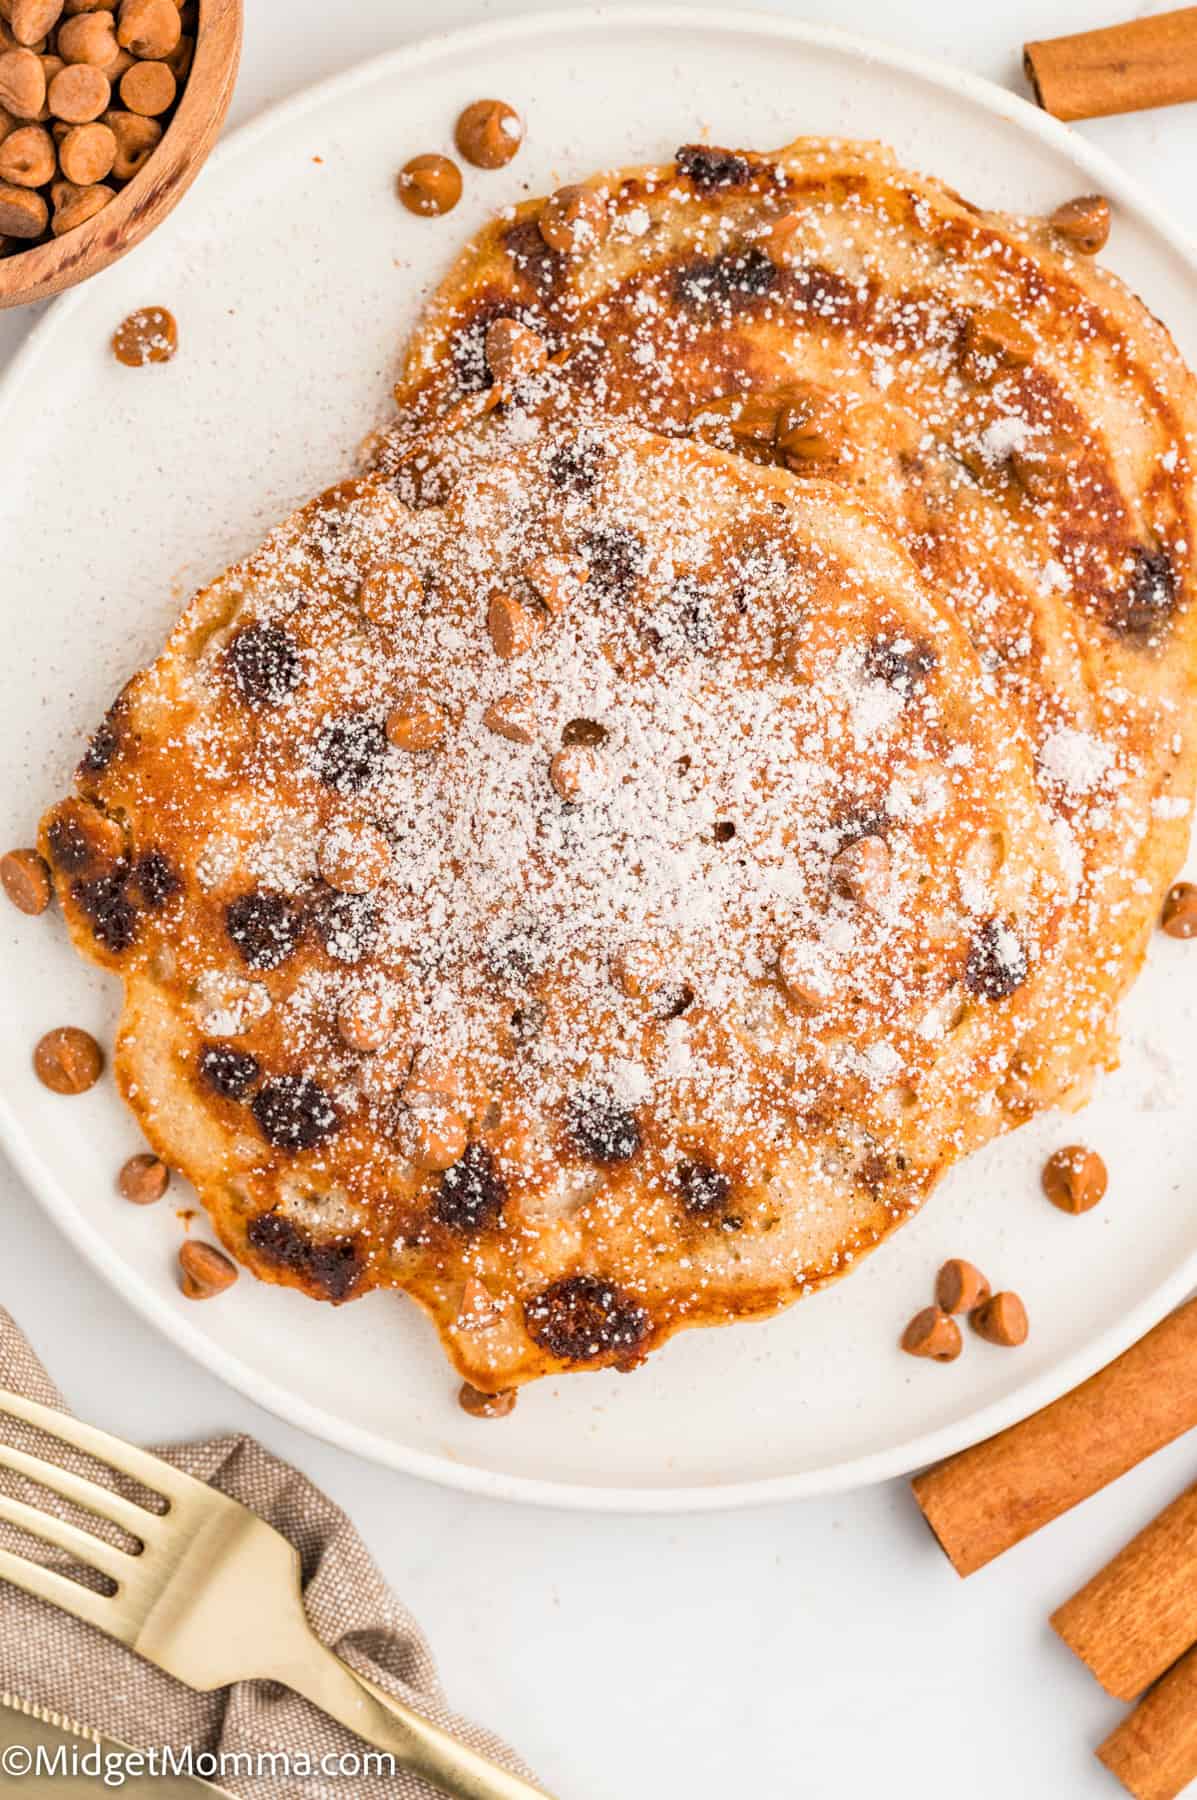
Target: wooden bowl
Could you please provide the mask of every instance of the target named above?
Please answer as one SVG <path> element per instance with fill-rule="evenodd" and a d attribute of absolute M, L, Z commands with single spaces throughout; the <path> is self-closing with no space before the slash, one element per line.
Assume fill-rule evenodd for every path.
<path fill-rule="evenodd" d="M 117 260 L 149 233 L 172 210 L 203 165 L 225 117 L 232 94 L 241 51 L 243 0 L 200 0 L 193 63 L 174 114 L 160 142 L 142 168 L 101 213 L 60 238 L 0 259 L 0 309 L 46 299 L 80 282 Z"/>

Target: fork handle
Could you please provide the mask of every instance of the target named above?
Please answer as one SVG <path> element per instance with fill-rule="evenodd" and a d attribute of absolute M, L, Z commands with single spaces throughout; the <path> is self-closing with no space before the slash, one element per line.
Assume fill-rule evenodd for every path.
<path fill-rule="evenodd" d="M 457 1800 L 553 1800 L 546 1791 L 517 1776 L 455 1738 L 354 1670 L 312 1634 L 307 1655 L 277 1671 L 277 1678 L 371 1744 L 394 1755 L 397 1763 L 420 1775 L 434 1787 Z"/>

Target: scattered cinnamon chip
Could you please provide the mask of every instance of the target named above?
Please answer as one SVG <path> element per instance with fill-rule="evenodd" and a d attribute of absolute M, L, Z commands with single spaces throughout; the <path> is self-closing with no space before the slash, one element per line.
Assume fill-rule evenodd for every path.
<path fill-rule="evenodd" d="M 942 1362 L 954 1361 L 959 1355 L 963 1346 L 960 1330 L 955 1320 L 937 1306 L 930 1306 L 923 1309 L 911 1319 L 900 1340 L 901 1348 L 909 1354 Z"/>
<path fill-rule="evenodd" d="M 378 994 L 367 988 L 347 998 L 338 1009 L 337 1022 L 340 1037 L 349 1047 L 367 1054 L 376 1052 L 384 1047 L 394 1034 L 397 1005 L 386 993 Z"/>
<path fill-rule="evenodd" d="M 171 1174 L 165 1163 L 151 1153 L 140 1153 L 128 1159 L 120 1171 L 117 1184 L 121 1195 L 135 1205 L 147 1205 L 159 1201 L 167 1190 Z"/>
<path fill-rule="evenodd" d="M 140 367 L 150 364 L 161 364 L 172 360 L 178 349 L 178 327 L 173 314 L 163 307 L 152 306 L 139 309 L 124 319 L 113 335 L 112 346 L 115 359 L 126 367 Z"/>
<path fill-rule="evenodd" d="M 11 851 L 0 858 L 0 884 L 9 901 L 21 912 L 35 917 L 45 911 L 50 902 L 52 889 L 48 865 L 37 851 L 30 848 Z"/>
<path fill-rule="evenodd" d="M 238 1270 L 229 1257 L 215 1247 L 189 1238 L 179 1250 L 180 1286 L 185 1297 L 195 1300 L 211 1298 L 226 1290 L 237 1280 Z"/>
<path fill-rule="evenodd" d="M 455 130 L 455 144 L 461 155 L 475 167 L 492 171 L 505 165 L 517 154 L 523 139 L 523 127 L 518 114 L 511 106 L 501 100 L 482 99 L 466 107 L 457 120 Z"/>
<path fill-rule="evenodd" d="M 35 1072 L 42 1083 L 53 1092 L 62 1095 L 77 1095 L 87 1091 L 98 1081 L 104 1066 L 103 1052 L 93 1036 L 80 1028 L 64 1027 L 47 1032 L 38 1042 L 33 1058 Z"/>
<path fill-rule="evenodd" d="M 936 1285 L 936 1300 L 943 1311 L 949 1314 L 969 1313 L 989 1298 L 991 1290 L 987 1279 L 974 1265 L 962 1259 L 950 1259 L 939 1270 Z"/>
<path fill-rule="evenodd" d="M 1189 882 L 1179 882 L 1170 889 L 1166 897 L 1161 919 L 1161 926 L 1166 934 L 1176 939 L 1187 940 L 1197 935 L 1197 885 Z"/>
<path fill-rule="evenodd" d="M 430 153 L 413 157 L 400 172 L 397 183 L 398 196 L 408 211 L 424 217 L 440 216 L 452 210 L 460 198 L 462 190 L 461 172 L 452 160 L 439 154 Z"/>
<path fill-rule="evenodd" d="M 495 1419 L 509 1416 L 514 1409 L 517 1399 L 517 1390 L 513 1388 L 504 1389 L 492 1394 L 478 1389 L 468 1382 L 463 1382 L 458 1394 L 458 1401 L 461 1408 L 473 1417 Z"/>
<path fill-rule="evenodd" d="M 991 1343 L 1011 1348 L 1021 1344 L 1027 1339 L 1029 1327 L 1025 1306 L 1019 1296 L 1011 1291 L 1002 1291 L 992 1296 L 970 1315 L 970 1323 L 977 1334 Z"/>
<path fill-rule="evenodd" d="M 1104 248 L 1110 235 L 1111 213 L 1109 202 L 1104 196 L 1094 194 L 1079 197 L 1064 203 L 1055 209 L 1050 219 L 1053 229 L 1075 249 L 1086 255 L 1094 255 Z"/>
<path fill-rule="evenodd" d="M 1075 1214 L 1086 1212 L 1096 1206 L 1105 1195 L 1108 1179 L 1106 1167 L 1100 1155 L 1082 1145 L 1071 1145 L 1057 1151 L 1047 1160 L 1042 1175 L 1042 1186 L 1049 1200 L 1062 1211 Z"/>

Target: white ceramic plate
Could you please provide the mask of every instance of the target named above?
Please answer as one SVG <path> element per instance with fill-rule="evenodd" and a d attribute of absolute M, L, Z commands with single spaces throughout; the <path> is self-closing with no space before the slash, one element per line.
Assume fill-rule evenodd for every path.
<path fill-rule="evenodd" d="M 1000 89 L 855 40 L 770 17 L 662 10 L 538 16 L 409 47 L 302 95 L 236 135 L 212 161 L 181 208 L 134 255 L 53 306 L 0 387 L 0 589 L 5 637 L 0 843 L 27 842 L 41 808 L 65 787 L 82 740 L 128 672 L 154 652 L 187 592 L 249 548 L 278 516 L 347 469 L 358 442 L 385 413 L 399 346 L 427 290 L 465 236 L 492 208 L 610 163 L 658 159 L 709 128 L 713 140 L 767 147 L 808 132 L 879 137 L 985 205 L 1042 210 L 1075 193 L 1102 189 L 1116 204 L 1110 257 L 1197 359 L 1193 253 L 1124 176 L 1080 139 Z M 116 985 L 83 968 L 66 946 L 60 921 L 23 919 L 4 908 L 0 1112 L 5 1140 L 35 1191 L 76 1243 L 134 1305 L 210 1368 L 294 1423 L 386 1463 L 464 1488 L 544 1503 L 649 1509 L 714 1507 L 851 1486 L 905 1471 L 1021 1417 L 1095 1369 L 1153 1323 L 1197 1280 L 1197 1117 L 1181 1067 L 1193 1038 L 1197 951 L 1160 938 L 1127 1012 L 1127 1055 L 1078 1128 L 1110 1163 L 1111 1193 L 1096 1213 L 1069 1219 L 1043 1201 L 1036 1177 L 1046 1151 L 1078 1135 L 1075 1123 L 1048 1118 L 980 1154 L 952 1176 L 919 1217 L 847 1281 L 769 1323 L 682 1336 L 632 1378 L 598 1374 L 539 1385 L 502 1426 L 463 1416 L 430 1328 L 404 1299 L 379 1293 L 337 1311 L 246 1279 L 211 1308 L 185 1303 L 174 1288 L 175 1208 L 135 1209 L 114 1197 L 113 1174 L 138 1138 L 109 1084 L 65 1102 L 33 1080 L 28 1050 L 46 1028 L 71 1021 L 111 1037 Z M 894 1341 L 946 1255 L 963 1254 L 1024 1295 L 1033 1321 L 1030 1343 L 1016 1354 L 974 1342 L 950 1370 L 901 1357 Z M 507 171 L 468 175 L 464 203 L 445 221 L 415 221 L 394 201 L 394 170 L 414 152 L 449 146 L 457 110 L 480 93 L 503 95 L 528 117 L 528 144 Z M 181 351 L 173 365 L 130 374 L 111 360 L 107 338 L 129 309 L 166 304 L 180 319 Z"/>

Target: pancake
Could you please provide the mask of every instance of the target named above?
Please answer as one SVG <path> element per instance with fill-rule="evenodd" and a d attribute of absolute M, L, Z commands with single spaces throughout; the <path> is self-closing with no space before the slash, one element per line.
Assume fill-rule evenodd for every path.
<path fill-rule="evenodd" d="M 410 346 L 398 396 L 408 428 L 487 382 L 481 336 L 492 319 L 513 314 L 545 333 L 576 392 L 662 433 L 698 435 L 739 454 L 856 491 L 892 520 L 921 571 L 968 630 L 1012 731 L 1032 755 L 1072 892 L 1050 999 L 1003 1094 L 1012 1124 L 1051 1103 L 1079 1104 L 1096 1069 L 1117 1062 L 1117 1010 L 1144 952 L 1162 897 L 1185 854 L 1194 786 L 1194 384 L 1165 329 L 1126 288 L 1045 221 L 980 211 L 942 184 L 904 169 L 879 145 L 805 138 L 772 155 L 688 145 L 672 164 L 609 175 L 510 210 L 481 231 L 443 282 Z"/>
<path fill-rule="evenodd" d="M 412 443 L 399 433 L 372 472 L 320 495 L 188 605 L 159 659 L 132 679 L 84 754 L 75 791 L 45 817 L 41 840 L 76 945 L 125 982 L 115 1061 L 119 1084 L 157 1153 L 193 1181 L 225 1246 L 259 1276 L 337 1302 L 383 1287 L 403 1289 L 428 1310 L 459 1373 L 492 1393 L 559 1370 L 635 1364 L 678 1329 L 768 1314 L 845 1270 L 915 1209 L 945 1168 L 1005 1124 L 999 1093 L 1041 1017 L 1066 887 L 1025 747 L 1005 733 L 977 653 L 886 524 L 846 490 L 604 416 L 537 364 L 535 340 L 498 333 L 509 375 Z"/>

